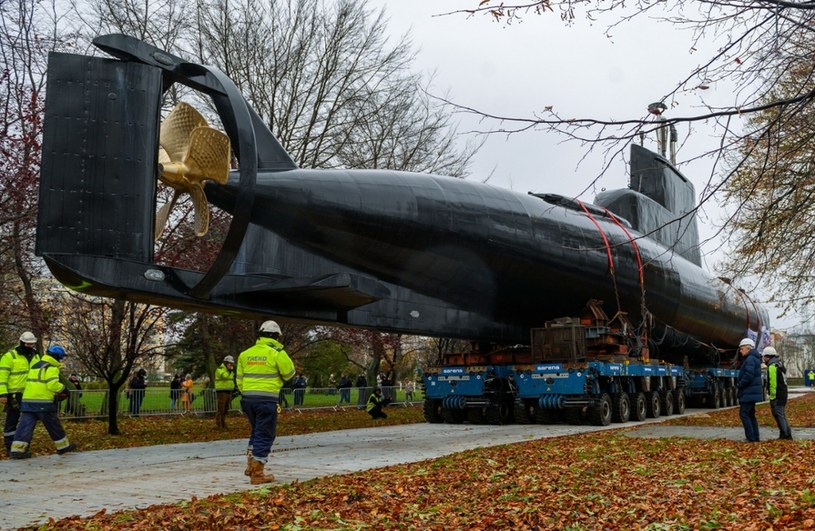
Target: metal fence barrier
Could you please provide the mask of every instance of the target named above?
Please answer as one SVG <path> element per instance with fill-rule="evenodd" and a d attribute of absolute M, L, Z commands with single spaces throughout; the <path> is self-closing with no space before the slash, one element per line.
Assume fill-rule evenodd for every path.
<path fill-rule="evenodd" d="M 210 388 L 194 389 L 188 401 L 180 391 L 173 395 L 168 387 L 149 387 L 141 391 L 120 391 L 117 403 L 118 416 L 187 415 L 196 415 L 201 416 L 215 414 L 217 401 L 215 389 Z M 280 405 L 285 410 L 300 412 L 306 410 L 322 409 L 326 410 L 365 409 L 369 397 L 374 388 L 309 388 L 300 389 L 284 389 L 281 393 Z M 109 391 L 106 389 L 70 390 L 70 396 L 59 404 L 60 418 L 104 418 L 108 416 L 108 405 Z M 392 405 L 411 406 L 421 403 L 423 399 L 421 391 L 417 389 L 411 393 L 400 387 L 383 387 L 383 397 L 390 399 Z M 231 399 L 230 411 L 236 412 L 240 411 L 240 396 Z"/>

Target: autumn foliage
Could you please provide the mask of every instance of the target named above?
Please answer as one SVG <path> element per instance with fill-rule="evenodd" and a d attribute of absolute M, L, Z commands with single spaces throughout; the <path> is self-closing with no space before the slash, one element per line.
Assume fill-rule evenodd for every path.
<path fill-rule="evenodd" d="M 815 444 L 810 440 L 774 441 L 752 444 L 721 439 L 661 438 L 635 438 L 632 423 L 618 430 L 472 450 L 432 460 L 285 485 L 278 484 L 253 491 L 108 514 L 102 512 L 91 518 L 72 517 L 47 524 L 50 529 L 508 529 L 815 529 L 815 478 L 805 472 L 815 454 Z M 347 426 L 348 421 L 368 422 L 355 410 L 285 415 L 281 423 L 281 434 Z M 793 400 L 787 410 L 794 427 L 815 427 L 815 394 Z M 671 423 L 711 426 L 740 426 L 737 407 Z M 418 409 L 392 409 L 393 422 L 417 421 Z M 773 426 L 767 403 L 758 407 L 760 423 L 768 430 Z M 217 432 L 190 428 L 189 437 Z M 136 422 L 159 422 L 139 418 Z"/>

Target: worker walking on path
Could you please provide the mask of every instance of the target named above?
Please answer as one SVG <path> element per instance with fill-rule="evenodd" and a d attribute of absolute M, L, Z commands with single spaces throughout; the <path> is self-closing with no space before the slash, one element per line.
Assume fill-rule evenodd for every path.
<path fill-rule="evenodd" d="M 764 349 L 762 355 L 768 371 L 768 394 L 772 414 L 779 428 L 779 439 L 792 440 L 791 429 L 785 414 L 785 409 L 788 398 L 788 387 L 786 379 L 786 370 L 775 348 L 769 346 Z"/>
<path fill-rule="evenodd" d="M 269 483 L 275 480 L 273 475 L 265 475 L 264 469 L 275 438 L 279 404 L 279 396 L 284 383 L 294 377 L 295 373 L 294 365 L 280 342 L 281 330 L 277 322 L 269 320 L 263 323 L 258 332 L 258 337 L 254 346 L 244 351 L 239 355 L 237 367 L 237 385 L 242 395 L 241 406 L 249 421 L 251 430 L 249 439 L 246 475 L 250 476 L 251 484 Z"/>
<path fill-rule="evenodd" d="M 63 454 L 74 449 L 71 445 L 58 417 L 58 404 L 55 397 L 59 400 L 67 399 L 68 393 L 67 387 L 60 380 L 60 372 L 61 362 L 66 354 L 64 348 L 58 345 L 52 345 L 42 357 L 42 358 L 31 366 L 21 404 L 21 416 L 11 448 L 10 458 L 21 459 L 32 457 L 29 447 L 37 421 L 42 421 L 48 433 L 55 444 L 58 454 Z"/>
<path fill-rule="evenodd" d="M 232 394 L 236 387 L 235 362 L 233 356 L 227 355 L 220 366 L 215 370 L 215 387 L 217 402 L 215 419 L 217 429 L 226 429 L 226 418 L 228 414 L 230 401 L 231 403 Z"/>
<path fill-rule="evenodd" d="M 36 351 L 35 346 L 37 339 L 33 333 L 26 331 L 19 338 L 20 342 L 18 346 L 5 353 L 0 359 L 0 402 L 4 407 L 6 414 L 4 429 L 4 442 L 6 454 L 10 454 L 12 444 L 20 417 L 20 405 L 28 377 L 30 367 L 40 359 Z"/>

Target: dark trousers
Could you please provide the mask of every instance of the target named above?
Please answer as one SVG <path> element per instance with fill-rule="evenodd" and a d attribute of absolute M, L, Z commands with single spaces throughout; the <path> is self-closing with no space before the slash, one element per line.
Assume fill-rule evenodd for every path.
<path fill-rule="evenodd" d="M 63 449 L 69 446 L 69 442 L 66 434 L 59 420 L 57 410 L 52 411 L 32 412 L 22 412 L 12 447 L 12 452 L 17 453 L 24 453 L 27 451 L 32 438 L 35 426 L 38 420 L 42 422 L 58 451 Z"/>
<path fill-rule="evenodd" d="M 276 436 L 277 412 L 278 403 L 270 400 L 247 400 L 245 399 L 241 401 L 241 406 L 249 421 L 251 430 L 249 440 L 249 447 L 252 452 L 252 457 L 257 460 L 266 463 L 267 459 Z"/>
<path fill-rule="evenodd" d="M 140 409 L 145 396 L 145 390 L 141 389 L 131 389 L 129 392 L 129 413 L 132 415 L 139 415 Z"/>
<path fill-rule="evenodd" d="M 791 429 L 785 414 L 786 403 L 781 403 L 777 400 L 770 400 L 770 405 L 772 414 L 779 428 L 779 438 L 784 439 L 791 439 Z"/>
<path fill-rule="evenodd" d="M 215 419 L 217 428 L 227 428 L 225 420 L 228 414 L 232 392 L 227 390 L 227 391 L 218 390 L 216 393 L 217 402 Z"/>
<path fill-rule="evenodd" d="M 8 399 L 5 408 L 6 417 L 4 427 L 4 443 L 7 454 L 10 450 L 10 448 L 14 439 L 17 426 L 21 415 L 19 407 L 22 400 L 22 393 L 14 393 L 8 395 Z"/>
<path fill-rule="evenodd" d="M 759 428 L 755 413 L 755 402 L 740 402 L 740 406 L 739 415 L 745 431 L 745 435 L 748 442 L 757 442 L 760 440 L 759 433 Z"/>
<path fill-rule="evenodd" d="M 382 410 L 382 406 L 381 405 L 377 405 L 367 412 L 371 415 L 372 419 L 376 419 L 383 418 L 381 419 L 387 418 L 387 414 Z"/>
<path fill-rule="evenodd" d="M 350 398 L 351 392 L 350 388 L 341 388 L 339 389 L 340 397 L 338 404 L 342 404 L 344 402 L 350 404 Z"/>

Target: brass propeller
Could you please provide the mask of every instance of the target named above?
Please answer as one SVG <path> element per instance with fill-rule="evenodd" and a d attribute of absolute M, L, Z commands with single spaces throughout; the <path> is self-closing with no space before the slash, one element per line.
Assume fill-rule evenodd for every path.
<path fill-rule="evenodd" d="M 230 140 L 226 134 L 209 126 L 201 114 L 188 104 L 181 101 L 171 112 L 161 124 L 159 158 L 160 169 L 159 180 L 175 190 L 170 202 L 163 205 L 156 215 L 155 236 L 157 240 L 165 228 L 171 210 L 182 193 L 188 193 L 193 201 L 195 221 L 194 228 L 196 235 L 200 237 L 207 233 L 209 222 L 209 208 L 204 189 L 204 181 L 212 180 L 224 185 L 227 182 L 230 168 Z"/>

